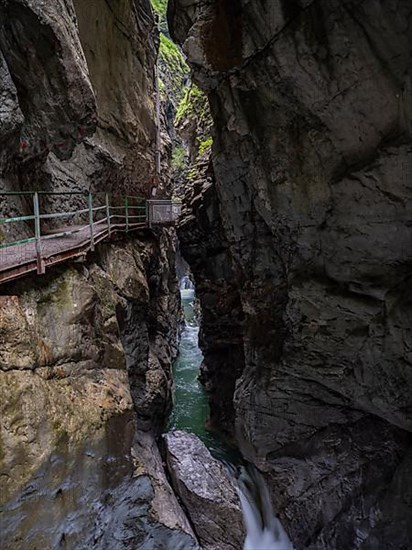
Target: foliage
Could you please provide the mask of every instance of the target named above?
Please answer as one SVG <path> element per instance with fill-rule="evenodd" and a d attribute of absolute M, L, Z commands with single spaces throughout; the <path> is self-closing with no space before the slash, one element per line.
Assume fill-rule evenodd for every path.
<path fill-rule="evenodd" d="M 179 136 L 172 152 L 171 167 L 176 182 L 183 181 L 194 182 L 199 176 L 199 169 L 198 160 L 202 161 L 210 153 L 213 141 L 211 135 L 211 128 L 212 124 L 207 97 L 194 82 L 188 88 L 187 83 L 190 79 L 190 69 L 180 48 L 170 38 L 167 23 L 167 0 L 151 0 L 153 10 L 158 14 L 160 27 L 159 62 L 159 87 L 162 101 L 167 107 L 169 113 L 175 113 L 174 125 Z M 182 139 L 184 146 L 176 144 Z"/>
<path fill-rule="evenodd" d="M 209 115 L 208 104 L 206 95 L 204 94 L 196 84 L 192 83 L 191 87 L 187 89 L 177 109 L 175 120 L 176 125 L 179 125 L 184 119 L 191 118 L 195 116 L 204 121 Z"/>
<path fill-rule="evenodd" d="M 171 95 L 174 97 L 168 97 L 176 104 L 181 100 L 183 93 L 183 83 L 190 71 L 178 46 L 164 34 L 160 33 L 160 46 L 159 50 L 160 62 L 160 76 L 164 86 L 165 95 Z"/>
<path fill-rule="evenodd" d="M 175 126 L 181 129 L 188 120 L 190 123 L 188 128 L 193 128 L 192 132 L 195 138 L 192 142 L 196 144 L 196 150 L 191 152 L 191 161 L 194 162 L 198 156 L 203 156 L 210 151 L 213 141 L 211 135 L 211 128 L 212 124 L 207 97 L 200 89 L 199 87 L 192 83 L 191 87 L 187 90 L 180 103 L 175 118 Z"/>
<path fill-rule="evenodd" d="M 174 171 L 182 172 L 187 166 L 187 157 L 185 148 L 182 146 L 176 146 L 173 151 L 171 165 Z"/>
<path fill-rule="evenodd" d="M 187 181 L 190 182 L 194 182 L 200 175 L 197 165 L 195 164 L 188 172 L 187 177 Z"/>
<path fill-rule="evenodd" d="M 167 15 L 166 17 L 167 12 L 167 8 L 168 0 L 151 0 L 152 8 L 159 18 L 159 24 L 161 32 L 168 34 Z"/>
<path fill-rule="evenodd" d="M 213 138 L 210 136 L 200 141 L 198 150 L 199 156 L 203 156 L 205 153 L 210 151 L 213 143 Z"/>
<path fill-rule="evenodd" d="M 151 4 L 153 9 L 160 15 L 165 15 L 167 11 L 167 8 L 168 0 L 151 0 Z"/>
<path fill-rule="evenodd" d="M 176 71 L 185 75 L 189 73 L 189 68 L 185 61 L 183 56 L 178 46 L 170 39 L 165 35 L 161 32 L 160 39 L 160 54 L 162 58 L 171 70 Z"/>
<path fill-rule="evenodd" d="M 170 38 L 167 21 L 167 8 L 168 0 L 151 0 L 152 9 L 158 15 L 159 21 L 160 38 L 159 51 L 159 78 L 162 101 L 167 102 L 171 102 L 175 108 L 182 98 L 184 88 L 184 84 L 188 77 L 190 70 L 180 49 Z"/>

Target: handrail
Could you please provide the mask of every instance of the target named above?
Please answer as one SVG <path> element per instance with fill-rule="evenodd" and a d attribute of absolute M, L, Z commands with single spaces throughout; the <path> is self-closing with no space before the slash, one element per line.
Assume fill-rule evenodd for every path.
<path fill-rule="evenodd" d="M 13 247 L 34 243 L 36 255 L 37 271 L 40 274 L 45 272 L 45 265 L 42 242 L 73 235 L 85 230 L 89 232 L 89 248 L 93 250 L 97 239 L 101 240 L 107 236 L 110 236 L 113 230 L 126 232 L 141 227 L 151 227 L 153 223 L 169 223 L 176 219 L 176 213 L 174 209 L 176 201 L 168 199 L 160 199 L 148 200 L 141 196 L 125 195 L 121 196 L 102 192 L 92 193 L 88 191 L 53 192 L 39 191 L 0 191 L 0 197 L 23 196 L 31 196 L 33 214 L 6 218 L 0 218 L 0 227 L 6 224 L 24 222 L 33 222 L 32 231 L 32 236 L 12 242 L 2 242 L 0 233 L 0 250 Z M 83 196 L 86 203 L 85 207 L 74 210 L 59 212 L 41 212 L 40 199 L 48 195 L 53 196 Z M 66 228 L 56 227 L 56 232 L 50 233 L 42 233 L 42 222 L 66 218 L 70 218 L 70 224 L 74 218 L 80 216 L 81 224 Z M 0 274 L 2 265 L 0 256 Z M 28 223 L 27 227 L 32 224 Z"/>
<path fill-rule="evenodd" d="M 11 196 L 32 196 L 34 200 L 34 196 L 56 196 L 61 195 L 65 196 L 70 195 L 81 196 L 85 197 L 91 194 L 87 192 L 78 192 L 74 191 L 70 192 L 45 192 L 41 191 L 37 192 L 33 191 L 5 192 L 0 192 L 0 196 L 10 197 Z M 40 219 L 54 219 L 84 214 L 90 212 L 90 204 L 88 207 L 83 209 L 72 211 L 43 214 L 39 214 Z M 0 218 L 0 224 L 28 221 L 35 221 L 35 215 L 26 215 L 28 216 L 23 216 L 4 218 Z M 140 209 L 145 210 L 147 206 L 140 204 L 145 201 L 144 197 L 127 195 L 127 200 L 130 199 L 140 201 L 139 204 L 129 204 L 129 209 Z M 96 212 L 106 209 L 108 215 L 108 209 L 120 209 L 125 210 L 124 206 L 113 206 L 106 200 L 106 204 L 102 206 L 93 207 L 91 211 Z M 90 195 L 95 196 L 105 195 L 105 197 L 110 195 L 107 193 L 101 192 L 97 192 Z M 112 199 L 118 199 L 112 202 L 115 202 L 124 197 L 117 195 L 112 195 Z"/>
<path fill-rule="evenodd" d="M 63 192 L 41 191 L 0 191 L 0 196 L 18 196 L 33 195 L 36 193 L 39 195 L 62 196 L 75 195 L 84 196 L 88 196 L 89 191 L 71 191 Z M 142 200 L 146 200 L 146 198 L 142 196 L 132 195 L 110 195 L 113 197 L 125 197 L 137 199 Z M 106 192 L 102 191 L 95 191 L 92 195 L 106 195 Z"/>

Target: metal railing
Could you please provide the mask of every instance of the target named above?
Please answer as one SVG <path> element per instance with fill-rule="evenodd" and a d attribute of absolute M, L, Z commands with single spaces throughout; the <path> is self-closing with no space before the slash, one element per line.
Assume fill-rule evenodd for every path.
<path fill-rule="evenodd" d="M 158 224 L 165 224 L 172 223 L 179 218 L 181 211 L 181 203 L 176 201 L 166 200 L 162 200 L 158 199 L 148 201 L 148 217 L 149 225 Z"/>
<path fill-rule="evenodd" d="M 146 200 L 145 198 L 128 195 L 122 197 L 105 193 L 69 192 L 51 192 L 25 191 L 23 192 L 0 192 L 0 197 L 21 197 L 31 202 L 31 213 L 23 216 L 0 218 L 0 229 L 8 224 L 26 223 L 26 232 L 32 232 L 31 236 L 10 242 L 0 242 L 0 250 L 23 245 L 30 243 L 35 243 L 37 271 L 40 275 L 45 272 L 43 246 L 48 240 L 71 236 L 80 232 L 87 232 L 91 251 L 95 246 L 97 236 L 110 236 L 114 230 L 127 232 L 144 226 L 149 227 L 155 224 L 161 224 L 174 223 L 180 214 L 180 204 L 169 200 Z M 70 201 L 74 198 L 76 203 L 83 202 L 82 207 L 66 211 L 46 213 L 41 203 L 43 199 L 54 200 L 59 197 L 64 197 L 65 202 Z M 49 227 L 55 223 L 65 219 L 70 221 L 69 227 Z"/>

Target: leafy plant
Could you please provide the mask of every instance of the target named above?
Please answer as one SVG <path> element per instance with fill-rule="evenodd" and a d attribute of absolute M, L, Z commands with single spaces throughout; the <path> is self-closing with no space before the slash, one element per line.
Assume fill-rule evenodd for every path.
<path fill-rule="evenodd" d="M 186 90 L 177 110 L 175 120 L 176 126 L 184 119 L 196 116 L 201 121 L 206 121 L 209 116 L 208 104 L 206 95 L 204 94 L 196 84 L 192 83 L 191 87 Z"/>
<path fill-rule="evenodd" d="M 213 143 L 213 138 L 210 136 L 200 141 L 199 148 L 198 150 L 199 156 L 203 156 L 206 152 L 210 151 L 211 148 Z"/>
<path fill-rule="evenodd" d="M 185 148 L 181 146 L 178 146 L 174 148 L 172 155 L 171 165 L 174 171 L 183 171 L 187 166 L 187 158 Z"/>
<path fill-rule="evenodd" d="M 184 88 L 182 83 L 190 72 L 190 70 L 178 46 L 169 38 L 165 34 L 161 33 L 160 36 L 160 45 L 159 50 L 161 79 L 164 84 L 164 91 L 170 90 L 173 94 L 177 103 L 181 100 Z"/>
<path fill-rule="evenodd" d="M 151 0 L 152 9 L 156 12 L 159 18 L 159 22 L 160 30 L 168 35 L 167 14 L 167 6 L 168 0 Z"/>

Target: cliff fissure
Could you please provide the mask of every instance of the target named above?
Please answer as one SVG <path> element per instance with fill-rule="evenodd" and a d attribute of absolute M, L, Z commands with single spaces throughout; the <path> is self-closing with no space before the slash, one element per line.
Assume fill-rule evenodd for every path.
<path fill-rule="evenodd" d="M 172 32 L 182 45 L 196 81 L 208 94 L 213 120 L 213 182 L 198 185 L 186 198 L 187 210 L 178 230 L 184 254 L 193 272 L 203 313 L 201 345 L 205 355 L 202 378 L 210 396 L 211 416 L 218 429 L 226 429 L 236 440 L 243 454 L 267 473 L 276 507 L 297 548 L 395 548 L 410 545 L 411 531 L 397 527 L 408 522 L 412 510 L 399 504 L 405 490 L 395 497 L 391 480 L 406 475 L 411 440 L 409 348 L 410 301 L 406 292 L 411 270 L 410 227 L 411 99 L 405 92 L 410 84 L 410 7 L 407 2 L 296 2 L 289 11 L 285 3 L 239 3 L 237 15 L 237 56 L 232 56 L 232 45 L 214 35 L 222 64 L 208 47 L 216 21 L 223 16 L 216 3 L 201 2 L 189 7 L 175 0 L 169 16 Z M 221 353 L 209 353 L 219 345 L 230 354 L 226 364 Z M 236 307 L 221 307 L 227 295 L 235 297 Z M 385 503 L 385 491 L 390 492 L 394 508 L 390 513 Z M 226 19 L 227 26 L 234 32 L 235 20 Z"/>

